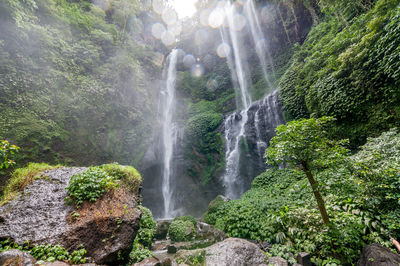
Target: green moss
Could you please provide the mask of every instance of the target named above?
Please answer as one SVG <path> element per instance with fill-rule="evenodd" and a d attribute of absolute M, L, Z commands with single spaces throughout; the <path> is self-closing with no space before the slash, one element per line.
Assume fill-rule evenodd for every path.
<path fill-rule="evenodd" d="M 109 175 L 116 179 L 121 181 L 122 185 L 128 188 L 132 191 L 136 193 L 138 193 L 142 182 L 142 178 L 140 174 L 134 167 L 130 166 L 125 166 L 115 163 L 111 164 L 106 164 L 99 167 L 106 172 Z"/>
<path fill-rule="evenodd" d="M 23 191 L 25 187 L 32 183 L 35 179 L 44 178 L 44 176 L 39 174 L 43 171 L 63 167 L 60 165 L 52 166 L 45 163 L 30 163 L 25 167 L 16 169 L 13 173 L 11 177 L 8 181 L 4 189 L 4 191 L 0 201 L 0 206 L 10 201 L 16 197 L 19 193 Z"/>

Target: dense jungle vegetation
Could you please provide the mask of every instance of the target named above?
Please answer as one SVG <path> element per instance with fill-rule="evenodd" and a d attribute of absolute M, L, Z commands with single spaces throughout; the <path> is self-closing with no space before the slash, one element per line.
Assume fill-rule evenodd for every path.
<path fill-rule="evenodd" d="M 255 64 L 250 65 L 253 101 L 259 99 L 278 87 L 287 125 L 280 127 L 265 155 L 269 169 L 255 178 L 250 189 L 239 199 L 226 202 L 218 198 L 201 219 L 224 231 L 230 236 L 273 243 L 268 255 L 294 260 L 290 255 L 303 251 L 309 252 L 317 265 L 352 265 L 357 261 L 363 246 L 374 242 L 392 248 L 390 237 L 400 239 L 400 6 L 399 0 L 345 0 L 261 1 L 275 3 L 282 13 L 273 39 L 275 46 L 273 55 L 275 74 L 269 85 L 263 78 L 261 68 Z M 145 30 L 144 24 L 154 20 L 147 7 L 139 1 L 116 0 L 103 9 L 86 1 L 50 0 L 3 0 L 0 4 L 0 140 L 7 139 L 10 143 L 2 142 L 0 148 L 0 170 L 13 165 L 13 160 L 20 164 L 32 161 L 78 165 L 100 164 L 114 161 L 135 166 L 139 164 L 150 142 L 156 119 L 157 86 L 162 67 L 158 60 L 160 53 L 167 54 L 167 47 L 143 37 Z M 220 127 L 225 115 L 236 110 L 236 99 L 229 68 L 225 59 L 210 57 L 209 51 L 215 52 L 215 44 L 207 43 L 200 51 L 193 41 L 193 33 L 182 36 L 180 47 L 207 62 L 204 75 L 195 78 L 183 63 L 178 64 L 177 89 L 181 102 L 179 118 L 184 126 L 184 153 L 187 164 L 187 173 L 200 186 L 215 185 L 225 166 L 225 143 Z M 296 13 L 309 12 L 308 26 L 298 29 Z M 314 163 L 306 164 L 292 151 L 307 153 Z M 148 238 L 134 240 L 136 246 L 150 247 Z M 147 211 L 144 219 L 150 221 L 147 229 L 154 231 L 155 224 Z M 131 261 L 138 261 L 143 254 L 132 252 Z M 321 127 L 306 131 L 310 123 Z M 322 198 L 326 214 L 319 208 Z M 291 164 L 288 158 L 299 159 Z M 287 130 L 293 134 L 282 137 Z M 310 183 L 309 173 L 316 182 Z M 210 36 L 220 33 L 209 31 Z"/>
<path fill-rule="evenodd" d="M 217 199 L 203 217 L 206 222 L 213 224 L 233 236 L 275 243 L 269 254 L 284 257 L 291 261 L 291 255 L 305 249 L 313 255 L 313 261 L 319 265 L 350 265 L 357 261 L 362 247 L 370 243 L 379 243 L 388 247 L 393 247 L 389 237 L 400 238 L 399 220 L 400 216 L 400 178 L 399 174 L 400 136 L 398 131 L 400 94 L 399 85 L 400 27 L 400 8 L 399 1 L 328 1 L 321 7 L 323 17 L 311 30 L 303 44 L 295 46 L 291 64 L 280 81 L 281 98 L 285 107 L 286 117 L 289 121 L 286 138 L 279 135 L 283 128 L 277 128 L 278 135 L 267 150 L 266 157 L 271 164 L 271 158 L 281 158 L 284 162 L 287 158 L 315 158 L 317 164 L 309 169 L 317 181 L 317 190 L 322 194 L 329 219 L 328 223 L 317 209 L 317 200 L 312 196 L 314 187 L 309 184 L 300 159 L 294 165 L 292 169 L 270 169 L 254 179 L 251 190 L 247 191 L 240 199 L 227 202 Z M 305 131 L 311 120 L 297 120 L 303 118 L 317 118 L 326 115 L 335 116 L 330 126 L 315 132 Z M 348 151 L 342 150 L 339 162 L 329 155 L 335 148 L 333 139 L 339 140 Z M 323 138 L 319 134 L 324 132 L 328 150 L 319 145 Z M 343 2 L 346 8 L 339 8 Z M 318 125 L 324 120 L 316 120 Z"/>
<path fill-rule="evenodd" d="M 150 137 L 147 133 L 151 130 L 155 105 L 156 89 L 151 85 L 161 69 L 155 62 L 153 49 L 148 47 L 140 35 L 143 30 L 143 23 L 137 18 L 149 9 L 135 1 L 113 1 L 112 5 L 103 7 L 84 1 L 50 0 L 29 1 L 8 0 L 0 2 L 0 110 L 0 139 L 8 139 L 22 147 L 23 151 L 19 155 L 18 162 L 30 160 L 79 165 L 95 164 L 101 162 L 118 161 L 128 164 L 137 164 L 145 150 Z M 130 35 L 136 30 L 136 40 Z"/>

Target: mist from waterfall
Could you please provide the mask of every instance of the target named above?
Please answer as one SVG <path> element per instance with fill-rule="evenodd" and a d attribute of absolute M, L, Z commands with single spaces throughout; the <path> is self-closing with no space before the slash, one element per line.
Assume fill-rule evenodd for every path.
<path fill-rule="evenodd" d="M 268 85 L 272 87 L 268 73 L 268 68 L 269 66 L 273 77 L 275 77 L 275 72 L 273 64 L 271 55 L 269 51 L 267 40 L 265 38 L 261 28 L 257 12 L 256 11 L 253 0 L 247 0 L 244 6 L 244 14 L 247 19 L 248 23 L 250 27 L 251 34 L 254 42 L 256 52 L 260 61 L 263 73 L 264 78 Z"/>
<path fill-rule="evenodd" d="M 174 150 L 174 146 L 176 142 L 177 132 L 174 121 L 173 121 L 176 103 L 175 94 L 176 72 L 176 68 L 178 51 L 174 48 L 168 57 L 166 68 L 167 66 L 166 81 L 165 86 L 162 92 L 162 103 L 161 107 L 162 119 L 162 139 L 164 152 L 163 155 L 162 188 L 162 192 L 164 207 L 164 211 L 163 218 L 172 218 L 174 206 L 172 199 L 173 191 L 171 184 L 171 177 L 173 173 L 172 160 Z"/>

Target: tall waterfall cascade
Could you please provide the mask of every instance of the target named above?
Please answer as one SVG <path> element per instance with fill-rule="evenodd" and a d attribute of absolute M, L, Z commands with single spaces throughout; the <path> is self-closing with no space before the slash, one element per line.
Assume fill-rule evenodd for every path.
<path fill-rule="evenodd" d="M 245 49 L 236 26 L 235 16 L 237 13 L 235 5 L 230 2 L 226 2 L 224 9 L 226 19 L 229 30 L 221 29 L 222 42 L 230 42 L 232 50 L 227 59 L 229 67 L 231 71 L 233 83 L 236 88 L 238 111 L 226 117 L 224 123 L 224 133 L 226 149 L 225 157 L 226 161 L 225 172 L 222 178 L 226 196 L 233 199 L 240 197 L 246 188 L 241 177 L 241 169 L 240 169 L 242 153 L 241 148 L 243 142 L 253 141 L 256 145 L 257 155 L 260 167 L 263 167 L 263 154 L 269 140 L 273 137 L 275 127 L 284 122 L 281 113 L 278 97 L 278 90 L 274 91 L 263 99 L 253 103 L 249 91 L 251 84 L 251 80 L 247 70 L 247 57 L 244 55 Z M 253 0 L 249 0 L 244 4 L 243 13 L 247 22 L 247 28 L 252 37 L 257 55 L 263 71 L 263 75 L 267 84 L 272 88 L 268 72 L 273 76 L 275 75 L 271 57 L 268 50 L 268 46 L 263 35 Z"/>
<path fill-rule="evenodd" d="M 229 28 L 229 35 L 225 37 L 224 35 L 228 35 L 224 30 L 223 32 L 224 40 L 229 38 L 233 48 L 233 54 L 229 55 L 228 61 L 232 74 L 236 90 L 240 96 L 239 100 L 240 106 L 244 109 L 238 114 L 232 114 L 226 119 L 224 125 L 225 131 L 224 135 L 226 143 L 226 151 L 225 155 L 226 161 L 225 173 L 223 177 L 223 183 L 226 190 L 226 195 L 231 198 L 235 198 L 242 193 L 242 187 L 238 181 L 239 175 L 239 171 L 240 149 L 239 150 L 240 140 L 244 137 L 245 131 L 245 125 L 247 122 L 247 111 L 251 103 L 251 97 L 248 88 L 249 82 L 247 70 L 245 64 L 247 63 L 243 54 L 244 50 L 237 33 L 235 29 L 235 21 L 234 17 L 236 12 L 235 5 L 228 2 L 224 9 Z M 238 124 L 234 122 L 238 120 Z"/>
<path fill-rule="evenodd" d="M 171 178 L 173 174 L 172 159 L 174 151 L 174 146 L 176 145 L 177 131 L 175 124 L 173 120 L 175 111 L 176 101 L 175 89 L 176 77 L 176 68 L 178 51 L 174 48 L 168 57 L 166 66 L 167 68 L 165 87 L 161 91 L 162 98 L 161 99 L 161 108 L 160 112 L 162 115 L 162 140 L 164 152 L 163 153 L 162 189 L 162 193 L 164 206 L 164 218 L 168 218 L 172 217 L 174 208 L 173 199 L 173 188 L 171 184 Z"/>

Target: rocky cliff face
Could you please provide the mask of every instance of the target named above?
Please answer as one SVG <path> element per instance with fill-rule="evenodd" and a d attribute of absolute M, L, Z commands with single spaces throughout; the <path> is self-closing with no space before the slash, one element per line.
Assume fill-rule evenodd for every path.
<path fill-rule="evenodd" d="M 0 207 L 0 239 L 10 239 L 19 244 L 29 241 L 33 244 L 57 244 L 71 250 L 77 249 L 81 244 L 87 251 L 87 255 L 93 258 L 97 264 L 106 264 L 116 262 L 119 256 L 126 255 L 130 251 L 133 240 L 139 227 L 141 213 L 137 206 L 139 202 L 139 196 L 122 187 L 109 192 L 95 202 L 84 202 L 78 210 L 72 205 L 68 205 L 65 200 L 67 193 L 66 189 L 72 176 L 87 170 L 83 168 L 61 168 L 54 170 L 49 170 L 44 172 L 41 179 L 35 181 L 26 187 L 22 194 L 4 206 Z"/>

